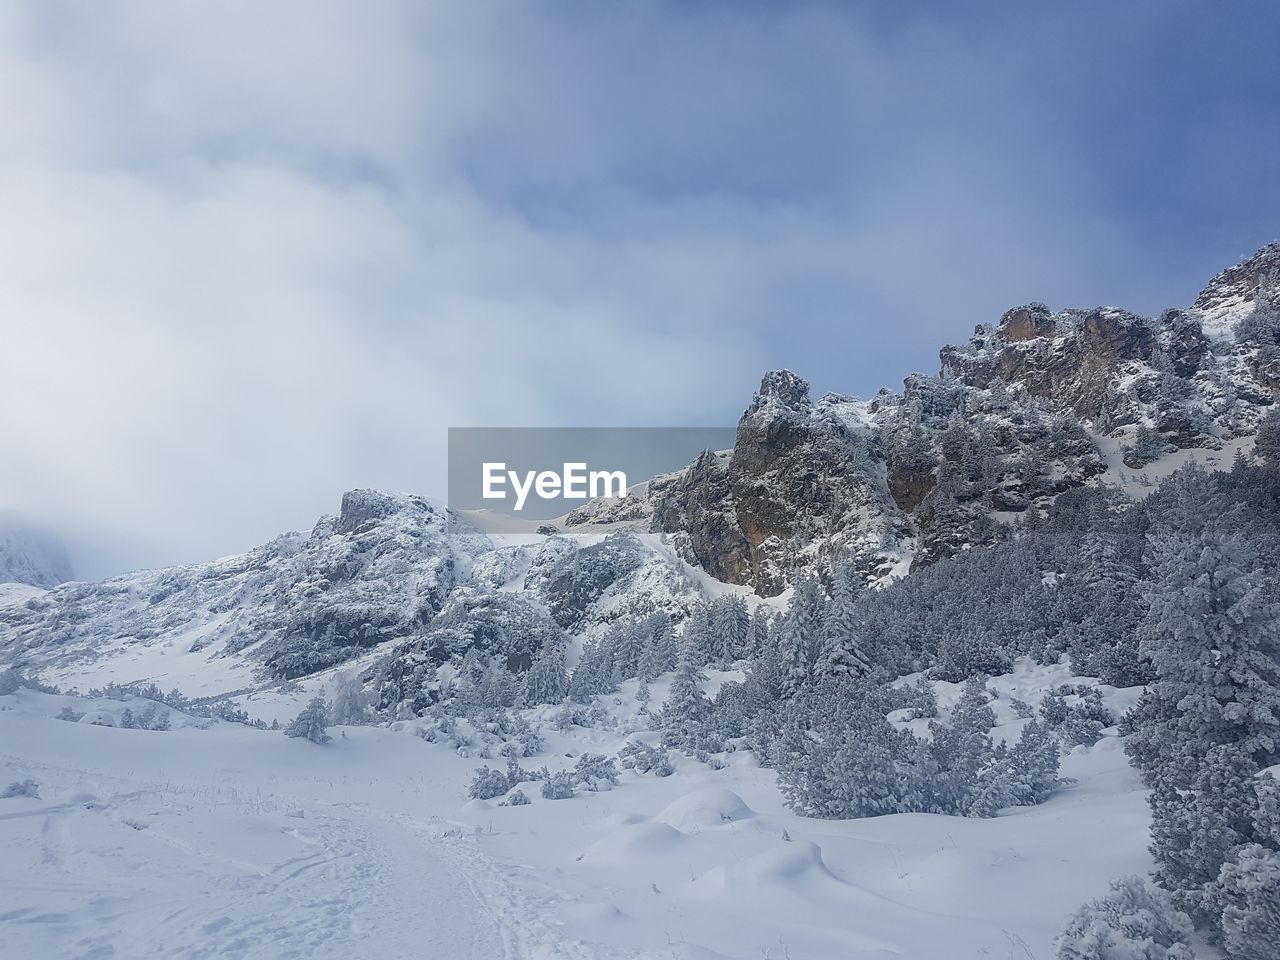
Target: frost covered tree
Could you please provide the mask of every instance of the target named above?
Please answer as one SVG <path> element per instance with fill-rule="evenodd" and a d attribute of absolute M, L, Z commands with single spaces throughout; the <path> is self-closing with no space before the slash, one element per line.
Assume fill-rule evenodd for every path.
<path fill-rule="evenodd" d="M 1042 723 L 1033 719 L 1024 726 L 1018 740 L 1002 757 L 1001 769 L 991 778 L 1000 783 L 1004 793 L 999 807 L 976 811 L 978 815 L 994 816 L 997 810 L 1009 806 L 1027 806 L 1042 803 L 1059 788 L 1060 753 L 1058 743 Z"/>
<path fill-rule="evenodd" d="M 515 705 L 520 691 L 517 679 L 507 668 L 505 662 L 499 658 L 478 659 L 476 669 L 468 673 L 457 697 L 457 708 L 464 713 L 489 710 L 505 710 Z"/>
<path fill-rule="evenodd" d="M 23 680 L 21 672 L 17 668 L 10 667 L 0 672 L 0 695 L 7 695 L 15 692 L 23 686 Z"/>
<path fill-rule="evenodd" d="M 1280 852 L 1255 843 L 1241 848 L 1232 860 L 1224 864 L 1218 882 L 1220 896 L 1224 904 L 1222 916 L 1223 946 L 1231 960 L 1273 960 L 1280 949 Z"/>
<path fill-rule="evenodd" d="M 1259 424 L 1255 437 L 1254 453 L 1266 463 L 1280 466 L 1280 410 L 1272 410 Z"/>
<path fill-rule="evenodd" d="M 938 678 L 954 682 L 961 682 L 981 674 L 997 675 L 1007 672 L 1012 661 L 995 632 L 985 626 L 976 625 L 970 630 L 958 630 L 950 632 L 941 639 L 938 644 L 933 672 Z"/>
<path fill-rule="evenodd" d="M 770 634 L 771 618 L 767 608 L 763 604 L 757 606 L 751 617 L 749 633 L 749 656 L 758 656 L 770 645 Z"/>
<path fill-rule="evenodd" d="M 611 656 L 611 665 L 618 680 L 629 679 L 638 676 L 645 643 L 638 624 L 634 621 L 624 620 L 615 625 L 611 630 L 606 642 Z"/>
<path fill-rule="evenodd" d="M 585 645 L 578 662 L 573 671 L 568 690 L 568 698 L 578 703 L 588 703 L 596 696 L 613 692 L 616 688 L 610 666 L 599 643 L 592 642 Z"/>
<path fill-rule="evenodd" d="M 507 775 L 500 770 L 496 770 L 483 765 L 475 771 L 473 778 L 468 788 L 468 796 L 472 799 L 490 800 L 504 795 L 512 785 Z"/>
<path fill-rule="evenodd" d="M 546 799 L 554 800 L 571 799 L 575 794 L 574 775 L 569 771 L 559 771 L 550 775 L 542 781 L 540 789 L 541 796 Z"/>
<path fill-rule="evenodd" d="M 569 691 L 569 682 L 566 670 L 566 651 L 563 639 L 558 639 L 544 644 L 535 657 L 524 679 L 523 702 L 528 705 L 555 704 L 564 700 Z"/>
<path fill-rule="evenodd" d="M 735 595 L 728 595 L 718 599 L 711 608 L 712 630 L 715 640 L 716 655 L 715 663 L 725 667 L 734 662 L 750 655 L 750 619 L 745 602 L 742 597 Z"/>
<path fill-rule="evenodd" d="M 1131 756 L 1151 781 L 1167 776 L 1184 787 L 1211 747 L 1230 744 L 1254 760 L 1260 769 L 1280 760 L 1280 606 L 1272 598 L 1272 588 L 1252 549 L 1238 538 L 1211 536 L 1156 542 L 1153 547 L 1156 558 L 1146 592 L 1149 608 L 1141 646 L 1157 675 L 1135 713 L 1136 727 L 1127 744 Z"/>
<path fill-rule="evenodd" d="M 1145 590 L 1150 612 L 1143 626 L 1141 649 L 1151 662 L 1156 677 L 1128 719 L 1127 751 L 1152 788 L 1152 850 L 1157 862 L 1156 879 L 1173 892 L 1175 902 L 1213 932 L 1220 932 L 1224 905 L 1219 880 L 1221 869 L 1244 845 L 1260 840 L 1254 817 L 1258 802 L 1254 784 L 1257 773 L 1280 758 L 1280 609 L 1271 597 L 1272 587 L 1256 555 L 1243 541 L 1208 530 L 1199 536 L 1161 539 L 1154 544 L 1155 561 Z"/>
<path fill-rule="evenodd" d="M 690 653 L 700 666 L 704 666 L 716 658 L 717 651 L 716 639 L 713 633 L 709 605 L 700 602 L 694 606 L 685 622 L 681 636 L 679 656 L 683 657 Z"/>
<path fill-rule="evenodd" d="M 1130 448 L 1125 452 L 1124 459 L 1125 464 L 1133 468 L 1139 468 L 1151 463 L 1158 459 L 1171 447 L 1162 435 L 1147 425 L 1140 425 L 1137 430 L 1134 442 Z"/>
<path fill-rule="evenodd" d="M 295 719 L 284 728 L 285 735 L 292 738 L 304 738 L 314 743 L 322 744 L 332 740 L 326 730 L 329 721 L 327 705 L 322 695 L 315 695 Z"/>
<path fill-rule="evenodd" d="M 990 732 L 995 722 L 984 677 L 974 677 L 967 682 L 947 724 L 930 722 L 932 761 L 936 765 L 935 788 L 941 808 L 948 811 L 969 811 L 979 791 L 979 778 L 992 764 L 994 748 Z M 991 800 L 984 805 L 989 808 Z"/>
<path fill-rule="evenodd" d="M 657 612 L 646 617 L 642 622 L 642 628 L 645 640 L 640 666 L 640 675 L 645 679 L 651 681 L 666 672 L 675 668 L 678 657 L 678 644 L 670 617 L 664 612 Z"/>
<path fill-rule="evenodd" d="M 819 677 L 862 676 L 871 672 L 872 665 L 860 643 L 856 604 L 858 590 L 852 570 L 846 567 L 837 570 L 832 597 L 828 607 L 823 629 L 822 648 L 817 670 Z"/>
<path fill-rule="evenodd" d="M 1111 881 L 1111 893 L 1082 907 L 1069 919 L 1055 943 L 1056 960 L 1196 960 L 1188 941 L 1193 930 L 1190 919 L 1175 908 L 1163 892 L 1149 887 L 1141 877 L 1129 876 Z"/>
<path fill-rule="evenodd" d="M 329 712 L 330 722 L 336 725 L 358 725 L 367 723 L 369 719 L 369 699 L 360 680 L 359 675 L 354 671 L 344 671 L 335 678 Z"/>
<path fill-rule="evenodd" d="M 592 791 L 598 791 L 601 785 L 617 786 L 618 782 L 618 773 L 613 760 L 599 754 L 583 753 L 578 759 L 573 772 L 574 784 L 583 786 Z"/>
<path fill-rule="evenodd" d="M 827 602 L 821 586 L 816 579 L 808 576 L 801 576 L 797 581 L 785 618 L 779 631 L 779 647 L 782 659 L 784 696 L 794 696 L 804 687 L 814 681 L 823 644 Z"/>
<path fill-rule="evenodd" d="M 693 643 L 686 639 L 681 645 L 680 660 L 673 679 L 668 699 L 662 709 L 663 741 L 675 746 L 687 744 L 696 737 L 697 727 L 705 721 L 710 712 L 711 704 L 701 686 L 707 679 L 701 671 L 699 662 L 701 655 L 694 647 Z"/>

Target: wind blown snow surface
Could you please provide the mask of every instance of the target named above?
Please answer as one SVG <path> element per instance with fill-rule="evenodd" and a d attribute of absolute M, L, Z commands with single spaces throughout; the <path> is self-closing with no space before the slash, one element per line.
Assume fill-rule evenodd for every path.
<path fill-rule="evenodd" d="M 1075 747 L 1061 771 L 1076 781 L 1039 807 L 1013 809 L 992 820 L 914 814 L 845 821 L 802 819 L 784 808 L 773 775 L 743 750 L 721 770 L 675 753 L 675 773 L 664 778 L 622 770 L 619 785 L 552 801 L 527 785 L 528 805 L 466 799 L 468 779 L 482 762 L 478 749 L 428 742 L 417 719 L 379 727 L 334 727 L 326 745 L 170 710 L 168 731 L 121 728 L 121 713 L 142 711 L 148 702 L 60 696 L 25 689 L 0 697 L 0 782 L 34 780 L 38 795 L 0 798 L 0 953 L 18 958 L 211 957 L 639 958 L 1045 958 L 1067 912 L 1105 891 L 1110 877 L 1149 870 L 1146 797 L 1113 729 L 1091 748 Z M 550 707 L 525 712 L 544 727 L 545 749 L 526 764 L 570 769 L 583 752 L 612 755 L 629 740 L 653 741 L 631 681 L 603 701 L 609 718 L 594 728 L 553 729 Z M 1021 660 L 1013 673 L 991 680 L 999 736 L 1016 737 L 1022 724 L 1009 705 L 1074 680 L 1065 666 L 1042 667 Z M 1118 713 L 1130 706 L 1137 691 L 1099 688 Z M 943 712 L 960 696 L 958 685 L 936 683 Z M 651 685 L 654 703 L 666 697 L 667 677 Z M 711 673 L 712 688 L 734 674 Z M 80 722 L 57 718 L 66 706 Z"/>

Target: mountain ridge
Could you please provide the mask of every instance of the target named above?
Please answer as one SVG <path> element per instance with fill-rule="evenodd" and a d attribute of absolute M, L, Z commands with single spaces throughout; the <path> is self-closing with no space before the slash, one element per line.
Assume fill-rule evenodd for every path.
<path fill-rule="evenodd" d="M 1213 277 L 1192 306 L 1148 319 L 1117 308 L 1053 311 L 1040 303 L 1017 307 L 977 329 L 966 345 L 942 347 L 937 375 L 911 374 L 900 391 L 883 390 L 867 400 L 831 393 L 814 400 L 805 379 L 787 370 L 768 372 L 739 422 L 733 451 L 706 452 L 685 468 L 647 482 L 640 501 L 595 502 L 566 516 L 557 534 L 532 543 L 502 543 L 470 529 L 424 497 L 348 490 L 337 515 L 322 517 L 309 534 L 289 533 L 235 557 L 26 593 L 0 595 L 0 649 L 6 662 L 73 675 L 76 662 L 111 657 L 120 681 L 172 676 L 177 662 L 196 672 L 225 667 L 222 690 L 293 680 L 386 650 L 398 650 L 426 670 L 476 647 L 523 670 L 543 646 L 596 635 L 618 620 L 661 612 L 678 623 L 711 589 L 782 598 L 804 576 L 829 582 L 839 567 L 870 583 L 881 583 L 963 550 L 1005 539 L 1021 518 L 1041 512 L 1062 492 L 1103 480 L 1133 489 L 1191 455 L 1219 465 L 1247 447 L 1280 390 L 1280 244 L 1273 244 Z"/>

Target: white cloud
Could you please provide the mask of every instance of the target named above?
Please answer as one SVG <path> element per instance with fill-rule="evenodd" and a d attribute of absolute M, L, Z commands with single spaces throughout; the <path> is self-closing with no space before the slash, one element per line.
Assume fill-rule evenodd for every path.
<path fill-rule="evenodd" d="M 763 368 L 790 364 L 828 388 L 865 389 L 892 382 L 1017 298 L 1088 303 L 1116 291 L 1147 297 L 1176 271 L 1132 265 L 1143 232 L 1123 236 L 1104 207 L 1105 167 L 1082 161 L 1070 128 L 1044 110 L 1043 61 L 1035 44 L 958 30 L 938 16 L 909 15 L 891 25 L 823 7 L 758 8 L 751 17 L 720 7 L 380 3 L 128 3 L 10 6 L 0 13 L 0 501 L 68 534 L 90 573 L 233 552 L 334 508 L 341 490 L 359 484 L 442 493 L 445 428 L 450 425 L 732 422 Z M 1131 23 L 1105 43 L 1119 51 L 1143 23 Z M 1069 91 L 1068 109 L 1091 94 Z"/>

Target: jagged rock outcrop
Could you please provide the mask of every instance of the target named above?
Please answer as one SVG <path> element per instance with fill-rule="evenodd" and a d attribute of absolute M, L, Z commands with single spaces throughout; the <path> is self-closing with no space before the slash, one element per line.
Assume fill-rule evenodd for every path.
<path fill-rule="evenodd" d="M 722 581 L 751 584 L 768 596 L 782 591 L 797 568 L 827 565 L 836 552 L 876 569 L 889 561 L 876 555 L 882 540 L 892 539 L 889 486 L 865 418 L 865 404 L 834 395 L 813 403 L 807 382 L 787 370 L 766 374 L 759 391 L 739 421 L 733 453 L 728 457 L 706 454 L 655 493 L 653 530 L 686 536 L 690 557 Z"/>
<path fill-rule="evenodd" d="M 1148 319 L 1115 307 L 1055 311 L 1038 302 L 1009 310 L 994 324 L 979 325 L 967 344 L 942 348 L 938 376 L 911 375 L 900 392 L 883 391 L 867 403 L 832 394 L 813 402 L 804 379 L 787 370 L 768 373 L 739 423 L 735 447 L 729 455 L 704 455 L 688 467 L 655 483 L 638 515 L 682 545 L 689 558 L 716 577 L 773 596 L 804 570 L 824 576 L 833 558 L 857 565 L 870 580 L 1002 536 L 1001 519 L 1048 503 L 1058 494 L 1103 475 L 1109 468 L 1101 444 L 1120 444 L 1125 464 L 1136 470 L 1179 448 L 1220 449 L 1224 443 L 1251 435 L 1280 392 L 1280 243 L 1215 276 L 1191 307 Z"/>

